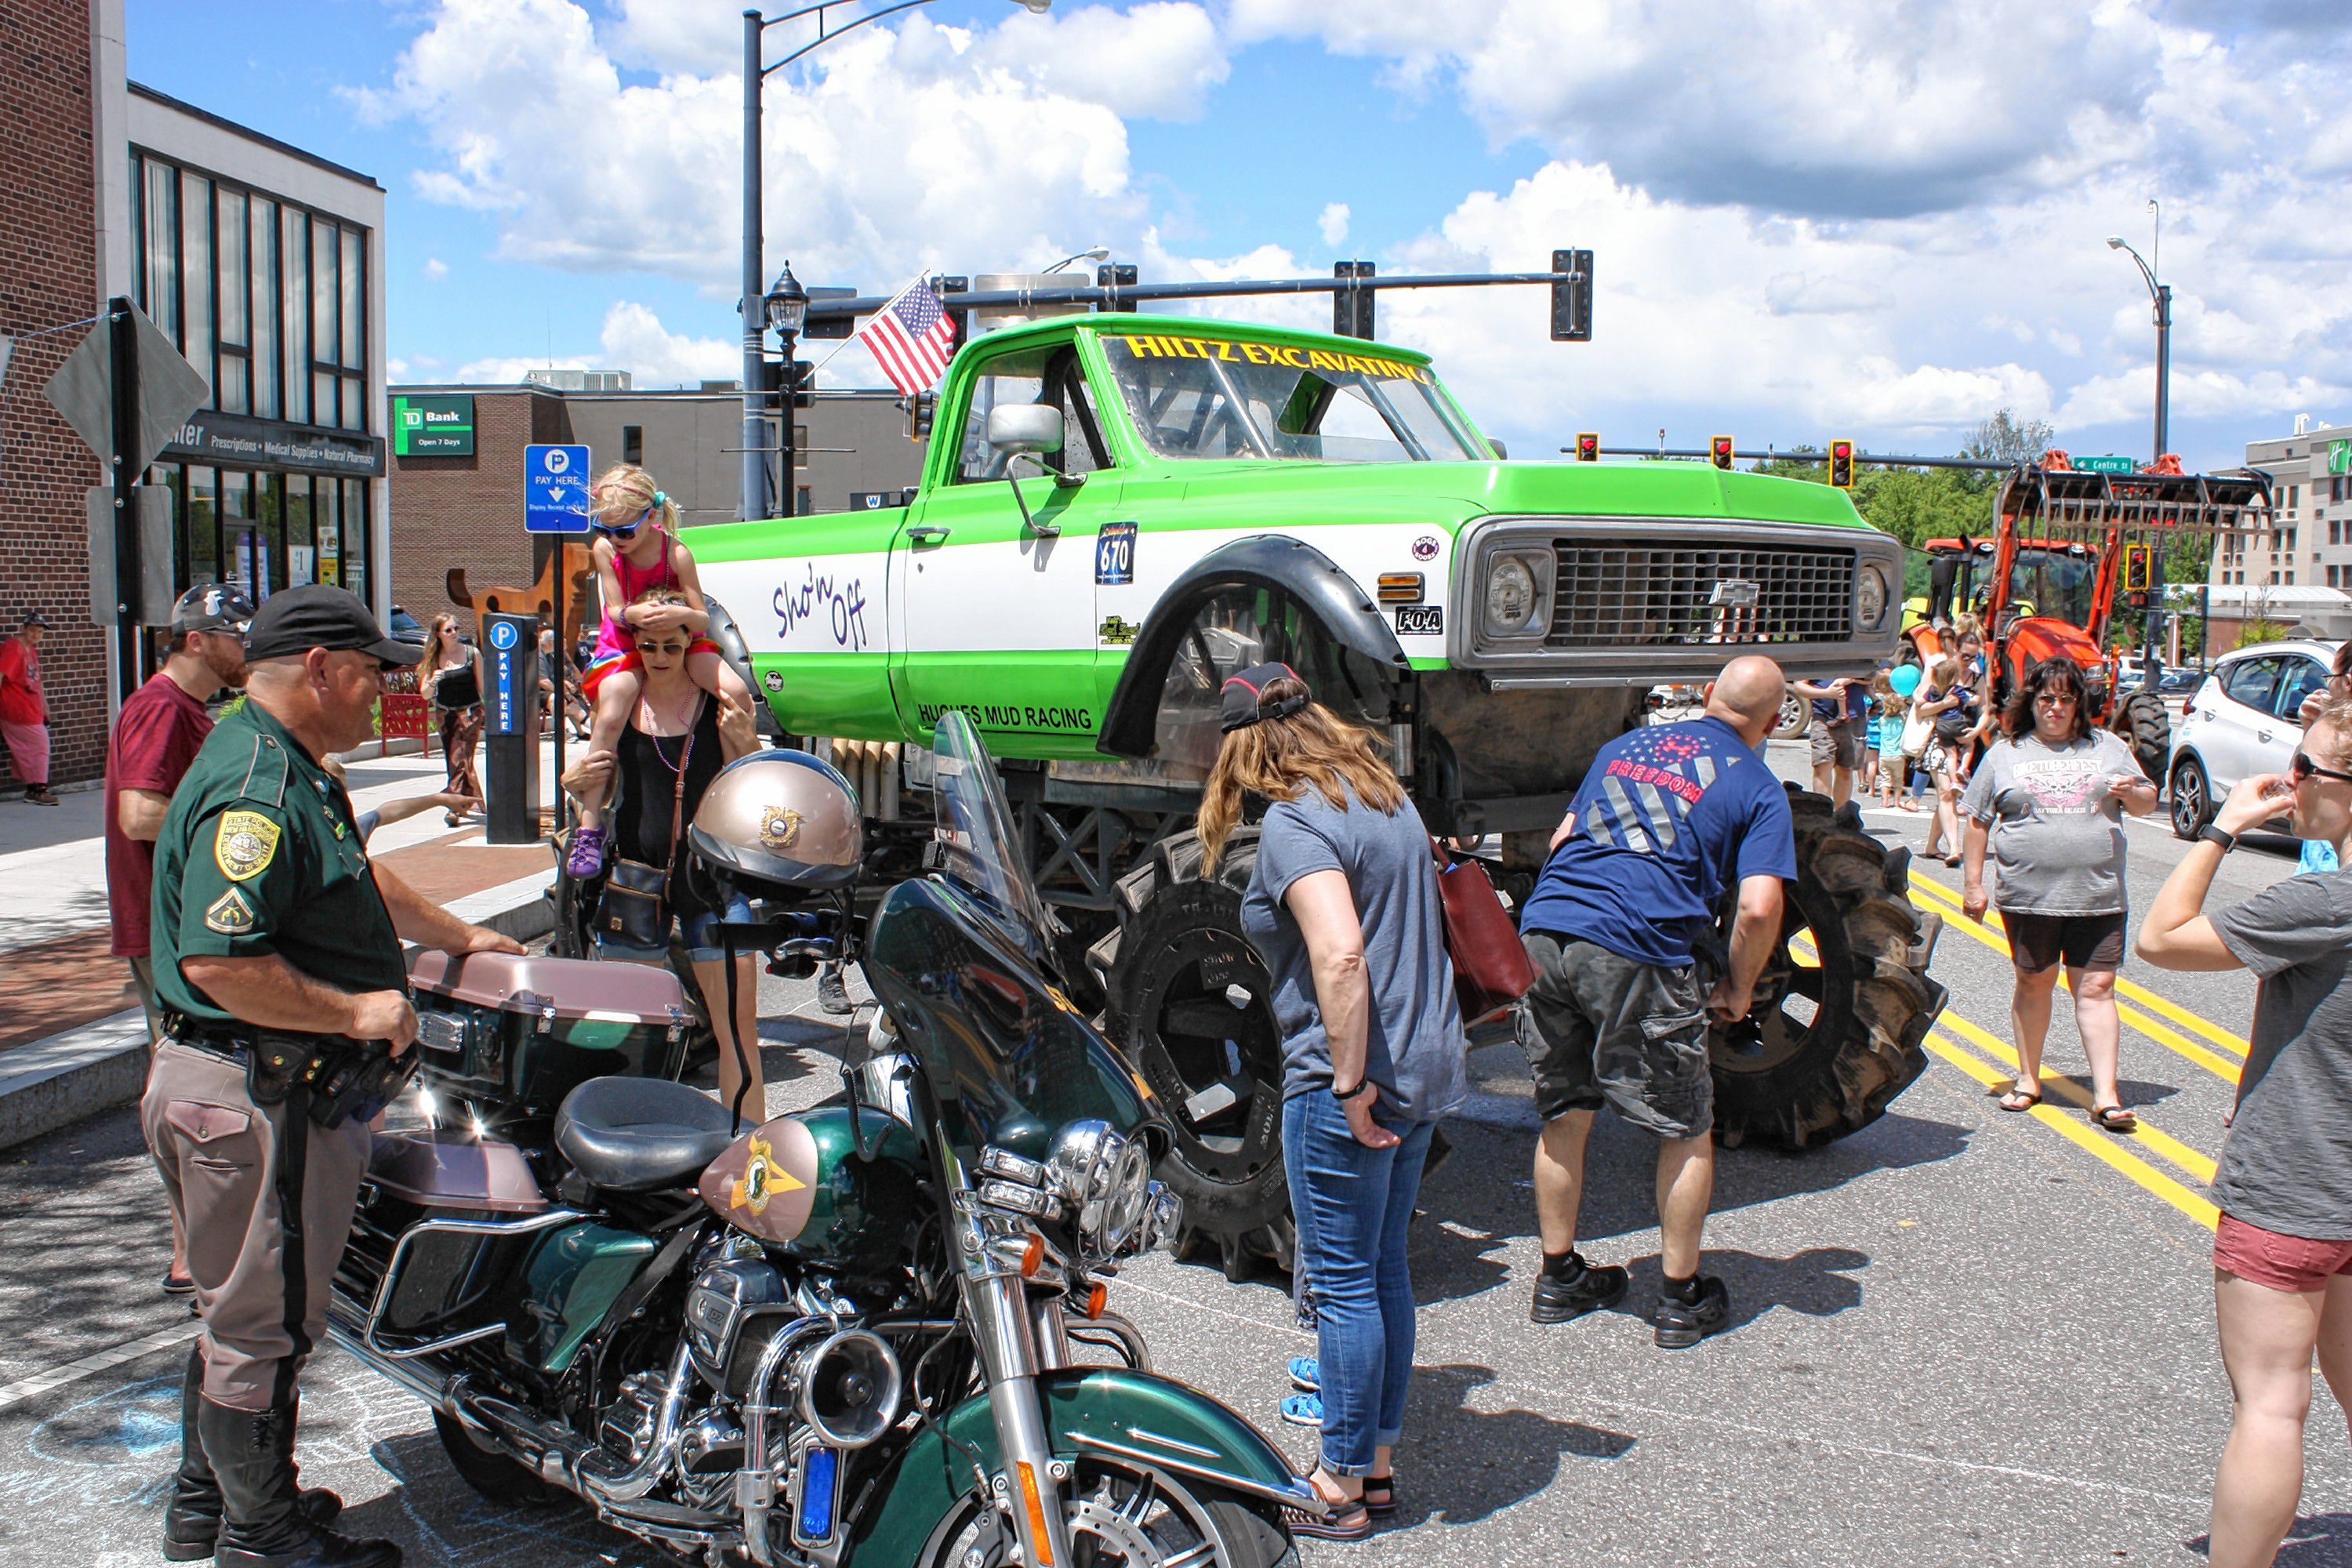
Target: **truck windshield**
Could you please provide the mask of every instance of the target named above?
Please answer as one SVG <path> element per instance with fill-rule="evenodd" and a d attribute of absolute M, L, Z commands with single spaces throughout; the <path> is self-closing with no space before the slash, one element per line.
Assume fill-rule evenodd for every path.
<path fill-rule="evenodd" d="M 1146 445 L 1160 457 L 1187 459 L 1342 462 L 1460 461 L 1489 458 L 1439 394 L 1434 374 L 1423 365 L 1386 356 L 1226 336 L 1105 333 L 1099 340 L 1130 414 Z"/>

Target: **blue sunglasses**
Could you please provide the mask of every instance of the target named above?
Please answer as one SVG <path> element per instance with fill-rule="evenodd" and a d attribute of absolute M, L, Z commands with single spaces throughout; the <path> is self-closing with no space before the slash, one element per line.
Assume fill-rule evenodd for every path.
<path fill-rule="evenodd" d="M 592 522 L 592 527 L 594 531 L 617 539 L 631 538 L 652 514 L 652 509 L 648 508 L 635 519 L 625 524 L 614 524 L 599 521 Z"/>

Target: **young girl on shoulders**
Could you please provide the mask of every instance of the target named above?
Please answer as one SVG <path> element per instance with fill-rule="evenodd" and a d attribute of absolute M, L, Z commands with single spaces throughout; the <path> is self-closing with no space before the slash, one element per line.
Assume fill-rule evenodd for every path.
<path fill-rule="evenodd" d="M 592 555 L 604 615 L 579 688 L 594 712 L 589 748 L 610 750 L 615 745 L 643 689 L 642 668 L 634 643 L 637 633 L 684 630 L 690 638 L 686 668 L 695 686 L 750 710 L 751 694 L 720 656 L 719 646 L 707 635 L 709 618 L 693 556 L 677 538 L 678 510 L 641 467 L 623 463 L 608 468 L 591 487 Z M 572 838 L 566 868 L 576 878 L 594 877 L 603 868 L 608 838 L 604 819 L 606 792 L 599 786 L 578 795 L 579 825 Z M 674 587 L 685 604 L 638 603 L 648 589 Z"/>

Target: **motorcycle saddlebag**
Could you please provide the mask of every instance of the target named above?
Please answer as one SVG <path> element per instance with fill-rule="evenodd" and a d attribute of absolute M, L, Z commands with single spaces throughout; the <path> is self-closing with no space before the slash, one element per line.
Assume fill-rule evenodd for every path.
<path fill-rule="evenodd" d="M 681 1068 L 693 1018 L 678 980 L 667 968 L 631 963 L 492 953 L 457 955 L 420 948 L 410 955 L 409 971 L 423 1056 L 420 1081 L 428 1089 L 513 1116 L 551 1116 L 568 1092 L 588 1079 L 605 1076 L 677 1078 Z"/>

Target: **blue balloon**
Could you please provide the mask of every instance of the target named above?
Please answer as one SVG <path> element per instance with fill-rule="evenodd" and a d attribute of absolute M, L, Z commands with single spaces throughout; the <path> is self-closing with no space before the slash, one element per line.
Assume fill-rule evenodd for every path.
<path fill-rule="evenodd" d="M 1918 666 L 1908 664 L 1895 666 L 1889 675 L 1890 684 L 1898 696 L 1907 699 L 1913 696 L 1920 685 L 1922 674 Z"/>

